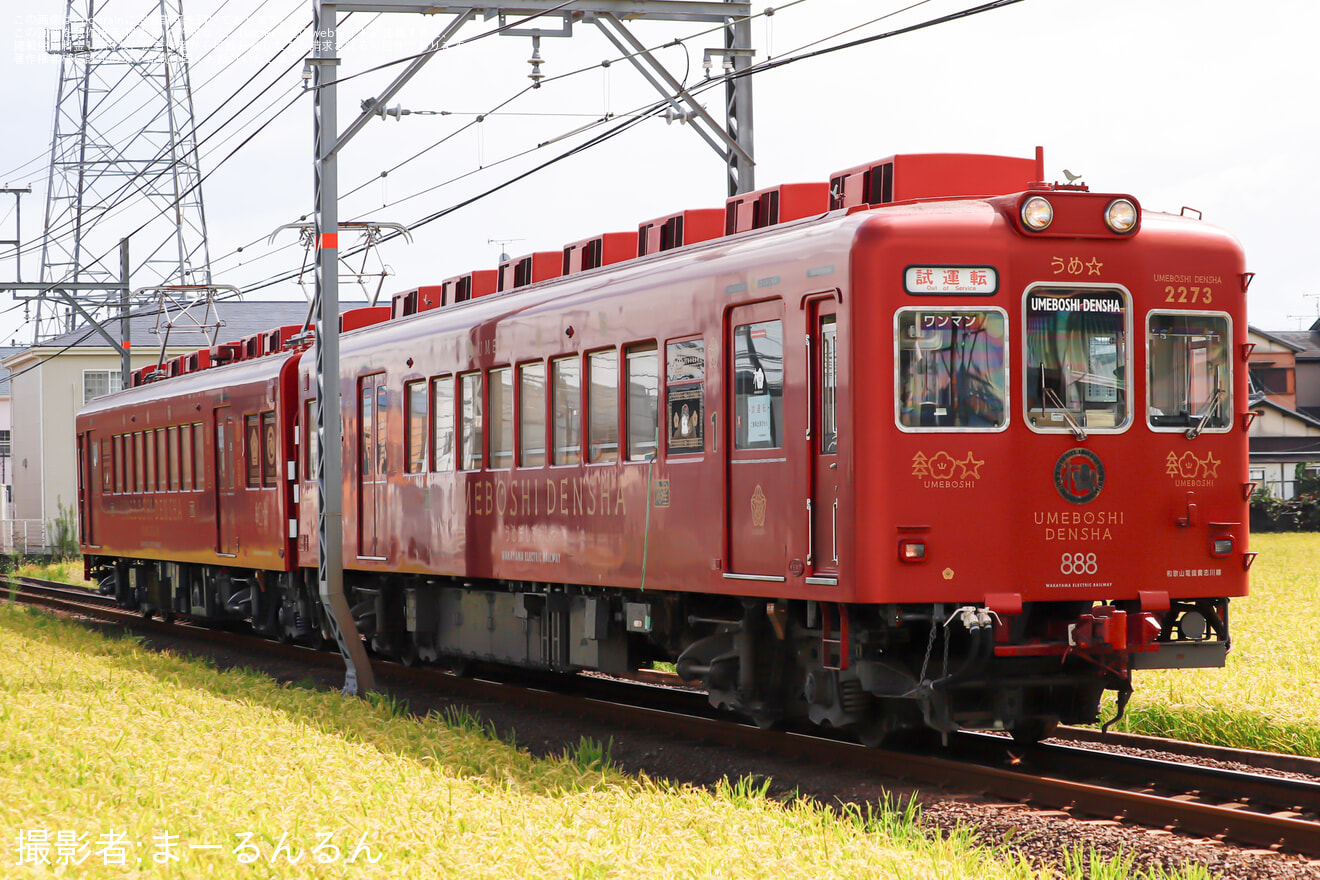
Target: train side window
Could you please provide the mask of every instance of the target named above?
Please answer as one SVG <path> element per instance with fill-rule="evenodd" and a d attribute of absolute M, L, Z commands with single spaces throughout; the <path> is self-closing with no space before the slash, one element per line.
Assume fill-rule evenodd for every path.
<path fill-rule="evenodd" d="M 190 491 L 194 488 L 193 477 L 193 448 L 192 431 L 194 427 L 190 424 L 186 423 L 179 427 L 180 479 L 181 491 Z"/>
<path fill-rule="evenodd" d="M 113 486 L 113 492 L 117 494 L 124 492 L 124 435 L 115 435 L 113 439 L 113 463 L 112 467 L 114 479 Z"/>
<path fill-rule="evenodd" d="M 571 465 L 580 463 L 581 447 L 581 392 L 580 361 L 575 357 L 566 357 L 552 360 L 553 386 L 553 465 Z"/>
<path fill-rule="evenodd" d="M 821 318 L 820 339 L 820 421 L 821 425 L 820 440 L 820 453 L 825 454 L 837 454 L 838 428 L 837 387 L 838 382 L 837 367 L 837 320 L 834 314 Z"/>
<path fill-rule="evenodd" d="M 101 485 L 103 493 L 114 493 L 114 480 L 117 471 L 114 455 L 112 451 L 113 443 L 111 439 L 107 438 L 100 441 L 102 469 Z"/>
<path fill-rule="evenodd" d="M 143 465 L 146 455 L 143 450 L 143 433 L 136 431 L 133 435 L 133 480 L 131 492 L 136 492 L 140 495 L 147 490 L 147 469 Z"/>
<path fill-rule="evenodd" d="M 1126 294 L 1117 289 L 1050 287 L 1030 288 L 1025 297 L 1025 407 L 1028 426 L 1037 431 L 1070 432 L 1078 436 L 1087 431 L 1119 431 L 1126 428 L 1131 417 L 1127 399 L 1130 352 L 1127 342 L 1129 313 Z"/>
<path fill-rule="evenodd" d="M 490 467 L 502 469 L 512 467 L 514 438 L 513 371 L 509 366 L 489 370 L 490 418 Z"/>
<path fill-rule="evenodd" d="M 214 427 L 214 451 L 216 482 L 216 489 L 223 488 L 225 484 L 226 468 L 226 460 L 224 452 L 225 446 L 225 436 L 226 430 L 224 421 L 217 418 Z"/>
<path fill-rule="evenodd" d="M 139 472 L 138 481 L 139 491 L 153 494 L 156 490 L 156 447 L 153 431 L 146 432 L 135 435 L 135 453 L 138 449 L 139 442 L 144 452 L 144 457 L 139 460 L 135 454 L 135 464 Z"/>
<path fill-rule="evenodd" d="M 388 389 L 384 382 L 384 377 L 382 374 L 376 390 L 376 415 L 377 437 L 376 447 L 377 459 L 377 467 L 376 474 L 380 477 L 385 477 L 388 472 L 388 402 L 389 398 Z"/>
<path fill-rule="evenodd" d="M 546 404 L 545 365 L 540 361 L 519 365 L 519 466 L 524 467 L 540 467 L 545 464 Z"/>
<path fill-rule="evenodd" d="M 179 426 L 170 426 L 167 431 L 169 491 L 178 492 L 180 488 L 179 436 Z"/>
<path fill-rule="evenodd" d="M 704 452 L 704 395 L 705 355 L 704 340 L 697 338 L 667 342 L 666 346 L 667 454 L 674 455 Z"/>
<path fill-rule="evenodd" d="M 999 431 L 1007 427 L 1007 314 L 1001 309 L 971 309 L 924 307 L 899 309 L 895 318 L 896 370 L 895 411 L 898 427 L 905 431 Z"/>
<path fill-rule="evenodd" d="M 154 442 L 156 447 L 157 463 L 156 475 L 158 492 L 166 492 L 168 488 L 168 455 L 167 434 L 165 428 L 157 428 L 155 432 Z"/>
<path fill-rule="evenodd" d="M 1179 312 L 1152 312 L 1148 318 L 1148 393 L 1147 410 L 1148 424 L 1152 429 L 1183 432 L 1192 429 L 1216 432 L 1231 431 L 1233 406 L 1229 344 L 1232 337 L 1228 315 Z"/>
<path fill-rule="evenodd" d="M 300 438 L 303 445 L 302 456 L 304 471 L 303 476 L 305 481 L 312 481 L 316 480 L 317 456 L 316 399 L 309 399 L 304 403 L 303 423 Z"/>
<path fill-rule="evenodd" d="M 459 469 L 464 470 L 472 470 L 481 469 L 483 462 L 483 427 L 482 374 L 477 372 L 460 376 L 460 431 L 459 446 L 460 454 Z"/>
<path fill-rule="evenodd" d="M 263 471 L 262 476 L 263 486 L 272 487 L 277 484 L 278 479 L 280 452 L 277 436 L 275 414 L 272 410 L 261 413 L 263 460 Z"/>
<path fill-rule="evenodd" d="M 207 488 L 205 479 L 206 469 L 203 464 L 205 460 L 205 437 L 202 423 L 192 423 L 193 450 L 192 455 L 194 480 L 192 488 L 199 491 Z"/>
<path fill-rule="evenodd" d="M 783 441 L 782 395 L 783 391 L 783 338 L 781 321 L 776 320 L 736 326 L 733 335 L 735 370 L 735 443 L 737 449 L 781 448 Z"/>
<path fill-rule="evenodd" d="M 246 475 L 246 487 L 251 488 L 256 488 L 260 486 L 261 474 L 261 436 L 258 415 L 252 414 L 244 417 L 245 431 Z"/>
<path fill-rule="evenodd" d="M 589 461 L 593 463 L 615 462 L 618 458 L 619 423 L 618 414 L 618 352 L 612 349 L 588 354 L 588 408 L 589 412 L 588 429 Z"/>
<path fill-rule="evenodd" d="M 405 383 L 405 416 L 407 423 L 405 427 L 405 462 L 406 472 L 411 474 L 425 472 L 427 457 L 427 392 L 425 380 L 416 380 Z"/>
<path fill-rule="evenodd" d="M 437 472 L 445 472 L 452 471 L 454 466 L 454 391 L 451 375 L 446 375 L 431 379 L 432 446 L 433 452 L 432 469 Z"/>
<path fill-rule="evenodd" d="M 641 460 L 656 451 L 658 424 L 658 353 L 655 343 L 628 347 L 626 351 L 625 362 L 627 373 L 626 421 L 627 425 L 627 456 L 629 460 Z"/>

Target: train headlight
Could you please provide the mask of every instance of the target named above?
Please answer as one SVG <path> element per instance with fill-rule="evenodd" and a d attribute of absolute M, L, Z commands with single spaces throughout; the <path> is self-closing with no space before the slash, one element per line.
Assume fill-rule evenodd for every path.
<path fill-rule="evenodd" d="M 1136 225 L 1138 217 L 1137 209 L 1133 202 L 1124 198 L 1113 200 L 1105 210 L 1105 222 L 1112 231 L 1119 234 L 1125 234 L 1132 231 Z"/>
<path fill-rule="evenodd" d="M 1233 537 L 1227 537 L 1215 538 L 1212 543 L 1212 555 L 1216 557 L 1227 557 L 1233 552 L 1234 542 Z"/>
<path fill-rule="evenodd" d="M 915 540 L 905 540 L 900 542 L 899 551 L 900 560 L 909 563 L 917 563 L 925 561 L 927 557 L 927 549 L 925 541 Z"/>
<path fill-rule="evenodd" d="M 1053 209 L 1051 203 L 1043 197 L 1033 196 L 1024 202 L 1021 209 L 1021 216 L 1023 224 L 1030 230 L 1039 231 L 1046 229 L 1053 220 Z"/>

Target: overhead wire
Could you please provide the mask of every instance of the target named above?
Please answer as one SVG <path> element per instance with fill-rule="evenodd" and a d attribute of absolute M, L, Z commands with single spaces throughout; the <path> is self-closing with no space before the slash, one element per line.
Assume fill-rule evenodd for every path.
<path fill-rule="evenodd" d="M 545 86 L 573 77 L 600 69 L 608 69 L 611 65 L 662 49 L 676 46 L 684 49 L 687 65 L 683 80 L 685 84 L 690 74 L 690 56 L 685 42 L 725 29 L 727 25 L 721 24 L 680 38 L 674 38 L 639 51 L 620 54 L 605 61 L 546 77 L 537 84 L 525 86 L 472 122 L 449 134 L 344 193 L 340 197 L 347 198 L 447 142 L 482 120 L 484 116 L 494 115 L 517 99 Z M 792 0 L 790 2 L 774 9 L 753 14 L 737 21 L 751 21 L 758 17 L 768 16 L 803 3 L 808 0 Z M 424 52 L 410 57 L 415 58 L 423 57 L 429 53 Z M 682 96 L 676 95 L 666 100 L 673 101 Z"/>
<path fill-rule="evenodd" d="M 250 135 L 213 168 L 199 179 L 197 183 L 192 186 L 186 191 L 179 196 L 180 199 L 198 187 L 207 179 L 222 165 L 231 158 L 257 135 L 264 130 L 299 98 L 303 95 L 300 93 L 274 116 L 269 119 Z M 557 9 L 561 9 L 570 4 L 573 0 L 566 0 L 568 1 L 550 10 L 532 15 L 511 24 L 496 29 L 463 42 L 470 42 L 483 36 L 488 36 L 534 19 Z M 153 217 L 141 225 L 127 236 L 129 238 L 146 228 L 155 218 Z M 92 265 L 96 265 L 114 252 L 114 248 L 106 252 L 92 261 Z M 59 287 L 59 282 L 52 282 L 49 289 L 55 289 Z M 353 13 L 349 13 L 344 20 L 339 23 L 341 26 Z M 157 217 L 161 213 L 167 209 L 161 209 L 157 211 Z M 98 219 L 103 218 L 106 214 L 102 214 Z"/>
<path fill-rule="evenodd" d="M 62 241 L 77 231 L 85 233 L 111 214 L 115 209 L 124 204 L 125 200 L 133 195 L 133 191 L 141 182 L 140 175 L 131 175 L 117 188 L 104 196 L 99 212 L 89 221 L 84 218 L 83 228 L 78 230 L 74 219 L 70 218 L 60 225 L 46 232 L 40 240 L 23 249 L 23 253 L 30 253 L 50 243 Z M 165 160 L 171 146 L 167 145 L 159 150 L 155 157 L 145 162 L 144 168 L 149 169 Z M 201 121 L 204 123 L 214 116 L 223 107 L 223 104 Z M 160 178 L 166 171 L 162 170 L 153 177 L 151 183 Z M 247 85 L 246 84 L 223 102 L 227 103 Z M 275 58 L 287 48 L 287 44 L 278 51 Z M 239 114 L 234 114 L 224 125 L 233 120 Z M 197 144 L 204 143 L 210 136 L 208 135 Z M 192 129 L 195 135 L 197 124 Z"/>
<path fill-rule="evenodd" d="M 48 160 L 50 150 L 45 150 L 25 162 L 0 174 L 0 179 L 11 179 L 28 166 Z M 188 34 L 194 39 L 214 20 L 216 16 L 232 0 L 223 0 L 219 7 L 212 11 L 211 15 L 196 28 L 192 29 Z M 129 92 L 119 92 L 111 103 L 100 109 L 102 113 L 114 108 L 130 94 Z M 244 17 L 243 24 L 248 23 L 263 8 L 269 4 L 270 0 L 259 0 L 257 5 L 248 16 Z M 205 61 L 213 49 L 198 58 L 189 60 L 190 71 Z M 150 101 L 140 105 L 128 115 L 135 114 L 148 105 Z M 218 43 L 217 47 L 240 29 L 237 27 Z M 215 76 L 213 75 L 202 82 L 194 91 L 208 83 Z M 303 0 L 296 0 L 295 10 L 305 5 Z M 107 4 L 103 3 L 97 11 L 104 14 Z M 266 35 L 258 38 L 257 43 L 270 34 L 269 30 Z M 138 26 L 142 25 L 140 19 Z"/>
<path fill-rule="evenodd" d="M 33 164 L 48 160 L 50 152 L 48 149 L 4 174 L 0 174 L 0 178 L 11 178 L 19 171 Z M 120 90 L 112 101 L 103 107 L 98 107 L 97 112 L 105 113 L 117 106 L 134 92 L 133 90 L 125 91 Z M 232 0 L 224 0 L 200 26 L 190 32 L 193 39 L 214 19 L 216 14 Z M 138 113 L 149 105 L 158 95 L 152 97 L 140 104 L 136 108 L 125 115 L 125 119 L 131 119 Z M 270 0 L 261 0 L 249 16 L 244 18 L 243 23 L 247 23 L 263 8 L 269 4 Z M 202 64 L 209 55 L 209 51 L 199 58 L 189 60 L 190 77 L 192 71 L 197 65 Z M 194 93 L 207 84 L 217 75 L 230 65 L 226 65 L 222 70 L 208 77 L 193 89 Z M 220 41 L 222 43 L 239 30 L 236 28 Z M 302 0 L 297 0 L 297 5 L 293 11 L 304 6 Z M 107 135 L 120 125 L 122 121 L 106 131 Z M 269 35 L 269 31 L 256 41 L 255 45 Z M 97 11 L 103 13 L 106 5 L 102 4 L 101 9 Z M 290 16 L 286 15 L 284 21 Z"/>
<path fill-rule="evenodd" d="M 250 108 L 249 104 L 235 112 L 212 132 L 197 140 L 195 134 L 198 127 L 207 123 L 219 113 L 229 102 L 233 100 L 292 45 L 299 35 L 311 25 L 310 21 L 296 33 L 267 60 L 256 74 L 250 77 L 198 123 L 194 123 L 193 130 L 195 142 L 191 152 L 200 150 L 203 145 Z M 112 211 L 124 204 L 135 184 L 140 182 L 137 175 L 126 179 L 120 187 L 106 196 L 108 204 L 101 206 L 101 211 L 89 222 L 85 222 L 81 233 L 85 233 L 111 215 Z M 75 220 L 69 219 L 62 229 L 58 227 L 43 236 L 43 241 L 60 241 L 75 232 Z M 278 85 L 284 76 L 301 61 L 301 56 L 277 75 L 275 80 L 258 92 L 259 97 Z M 148 169 L 165 160 L 169 146 L 161 149 L 154 158 L 145 164 Z M 169 169 L 161 169 L 148 183 L 154 183 Z M 199 155 L 199 159 L 211 155 L 215 150 Z M 29 250 L 35 250 L 38 245 L 34 243 Z M 285 94 L 298 86 L 294 84 Z M 350 12 L 345 21 L 352 17 Z M 233 137 L 226 137 L 225 143 Z"/>
<path fill-rule="evenodd" d="M 250 135 L 214 167 L 204 175 L 184 193 L 180 194 L 178 198 L 181 199 L 198 187 L 215 172 L 218 168 L 231 158 L 262 131 L 263 131 L 276 119 L 295 102 L 303 95 L 297 95 L 274 116 L 269 119 Z M 566 2 L 549 10 L 543 12 L 539 12 L 506 26 L 501 27 L 470 39 L 462 42 L 466 43 L 487 36 L 504 31 L 510 27 L 516 26 L 544 15 L 557 9 L 561 9 L 569 5 L 573 0 L 566 0 Z M 153 222 L 156 217 L 153 217 L 128 234 L 127 238 L 130 238 L 140 232 Z M 93 260 L 91 264 L 95 266 L 116 250 L 112 248 Z M 49 289 L 53 290 L 58 288 L 60 282 L 52 282 Z M 341 25 L 353 14 L 349 13 L 344 20 L 338 23 Z M 167 209 L 158 209 L 156 216 L 158 216 Z M 98 220 L 106 216 L 104 213 L 98 217 Z M 164 174 L 163 170 L 160 174 Z"/>
<path fill-rule="evenodd" d="M 807 53 L 783 57 L 762 63 L 712 79 L 696 87 L 700 91 L 726 82 L 731 78 L 750 75 L 816 57 L 922 29 L 1017 3 L 1022 0 L 995 0 L 988 3 L 915 25 Z M 625 120 L 604 133 L 567 150 L 555 157 L 480 193 L 420 219 L 409 226 L 410 230 L 418 228 L 452 213 L 556 163 L 607 141 L 654 115 L 676 96 L 670 96 L 655 103 L 653 112 Z M 245 288 L 245 293 L 261 289 L 298 275 L 295 271 Z M 359 247 L 346 252 L 344 256 L 360 253 L 363 248 Z M 396 237 L 398 232 L 384 237 L 382 243 Z M 839 32 L 843 34 L 854 31 L 855 27 Z M 816 45 L 837 35 L 807 45 Z M 600 65 L 594 65 L 583 70 L 594 69 Z M 881 18 L 886 18 L 897 13 L 891 13 Z"/>
<path fill-rule="evenodd" d="M 1023 0 L 990 0 L 992 1 L 909 26 L 851 41 L 841 45 L 799 54 L 794 54 L 751 66 L 741 71 L 733 71 L 721 77 L 715 77 L 693 88 L 699 92 L 724 84 L 728 80 L 786 66 L 801 61 L 856 47 L 995 10 L 1018 3 Z M 613 137 L 641 121 L 632 119 L 591 140 L 479 194 L 406 225 L 410 232 L 490 195 L 532 174 Z M 396 232 L 383 236 L 377 244 L 383 244 L 397 237 L 401 234 Z M 343 254 L 346 258 L 360 252 L 362 245 Z M 276 282 L 271 281 L 246 289 L 251 290 L 259 289 Z M 661 107 L 677 96 L 671 96 L 657 103 Z M 838 33 L 845 34 L 857 28 L 850 28 Z M 875 20 L 891 17 L 895 12 Z M 279 279 L 284 281 L 298 273 Z M 924 5 L 924 0 L 911 7 Z M 819 45 L 820 40 L 806 45 Z M 824 40 L 837 38 L 837 34 Z"/>

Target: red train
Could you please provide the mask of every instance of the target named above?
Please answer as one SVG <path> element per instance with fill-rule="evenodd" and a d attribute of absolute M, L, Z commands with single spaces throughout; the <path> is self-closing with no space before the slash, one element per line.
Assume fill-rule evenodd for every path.
<path fill-rule="evenodd" d="M 1036 739 L 1058 722 L 1093 721 L 1106 688 L 1127 699 L 1134 669 L 1223 665 L 1229 645 L 1228 601 L 1248 591 L 1246 289 L 1250 279 L 1237 241 L 1198 219 L 1143 211 L 1134 197 L 1045 182 L 1040 151 L 1033 159 L 951 154 L 902 155 L 835 174 L 829 183 L 788 185 L 732 198 L 723 210 L 690 211 L 398 295 L 392 308 L 347 312 L 341 346 L 345 586 L 357 625 L 376 652 L 410 661 L 468 658 L 553 669 L 622 672 L 666 660 L 708 689 L 711 701 L 770 725 L 790 718 L 852 728 L 867 743 L 899 728 L 1002 728 Z M 78 417 L 81 543 L 88 570 L 130 607 L 209 620 L 246 619 L 261 633 L 302 640 L 326 633 L 315 587 L 314 366 L 300 327 L 286 327 L 191 355 L 135 377 L 135 387 L 93 402 Z"/>

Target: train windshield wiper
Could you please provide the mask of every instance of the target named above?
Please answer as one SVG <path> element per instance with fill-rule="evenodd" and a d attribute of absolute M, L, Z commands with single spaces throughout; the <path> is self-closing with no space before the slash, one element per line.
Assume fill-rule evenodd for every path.
<path fill-rule="evenodd" d="M 1204 413 L 1199 420 L 1196 425 L 1188 429 L 1185 435 L 1188 440 L 1194 440 L 1201 433 L 1210 417 L 1214 414 L 1218 412 L 1220 404 L 1227 394 L 1226 390 L 1222 388 L 1217 388 Z"/>
<path fill-rule="evenodd" d="M 1044 385 L 1043 390 L 1046 402 L 1060 410 L 1076 439 L 1080 441 L 1086 439 L 1087 435 L 1083 428 L 1074 420 L 1068 408 L 1060 399 L 1053 389 Z"/>

